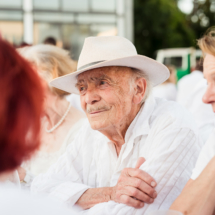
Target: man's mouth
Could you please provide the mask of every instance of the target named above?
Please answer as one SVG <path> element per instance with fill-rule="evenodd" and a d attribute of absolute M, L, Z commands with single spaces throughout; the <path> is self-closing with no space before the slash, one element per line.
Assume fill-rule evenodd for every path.
<path fill-rule="evenodd" d="M 102 107 L 102 106 L 98 107 L 87 107 L 86 111 L 89 115 L 93 115 L 108 111 L 112 108 L 111 107 L 105 106 Z"/>
<path fill-rule="evenodd" d="M 100 111 L 94 111 L 89 113 L 91 114 L 95 114 L 100 113 L 108 110 L 98 110 Z"/>

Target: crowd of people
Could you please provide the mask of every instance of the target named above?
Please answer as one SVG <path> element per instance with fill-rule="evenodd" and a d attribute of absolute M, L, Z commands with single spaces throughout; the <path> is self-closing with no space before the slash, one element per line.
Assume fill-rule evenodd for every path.
<path fill-rule="evenodd" d="M 45 44 L 21 47 L 16 49 L 4 40 L 0 38 L 0 87 L 2 94 L 0 98 L 0 197 L 1 201 L 0 214 L 8 215 L 17 214 L 66 214 L 107 215 L 143 215 L 158 214 L 165 210 L 180 215 L 215 215 L 215 135 L 214 131 L 215 93 L 215 40 L 213 28 L 197 41 L 203 53 L 202 59 L 197 63 L 195 71 L 176 82 L 176 69 L 170 65 L 166 66 L 146 56 L 138 55 L 135 46 L 128 40 L 119 36 L 92 37 L 86 38 L 77 65 L 71 58 L 68 52 L 58 47 L 51 39 L 44 42 Z"/>

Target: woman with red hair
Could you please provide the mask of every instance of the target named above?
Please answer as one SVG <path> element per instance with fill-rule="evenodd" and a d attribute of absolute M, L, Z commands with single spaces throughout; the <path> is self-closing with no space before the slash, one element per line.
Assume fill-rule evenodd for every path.
<path fill-rule="evenodd" d="M 5 215 L 20 214 L 24 215 L 31 214 L 38 214 L 42 215 L 49 214 L 71 214 L 71 211 L 68 211 L 46 200 L 41 200 L 35 197 L 30 197 L 22 191 L 13 188 L 9 188 L 3 183 L 10 173 L 16 169 L 24 160 L 28 159 L 39 146 L 40 119 L 43 107 L 43 90 L 40 79 L 35 71 L 31 67 L 27 61 L 22 58 L 10 44 L 1 39 L 0 40 L 0 110 L 0 189 L 0 214 Z"/>
<path fill-rule="evenodd" d="M 1 94 L 0 99 L 0 173 L 12 171 L 22 163 L 22 161 L 27 159 L 39 146 L 40 117 L 42 112 L 43 95 L 43 91 L 40 79 L 36 73 L 32 69 L 28 62 L 21 57 L 14 49 L 14 48 L 4 41 L 0 39 L 0 90 Z"/>

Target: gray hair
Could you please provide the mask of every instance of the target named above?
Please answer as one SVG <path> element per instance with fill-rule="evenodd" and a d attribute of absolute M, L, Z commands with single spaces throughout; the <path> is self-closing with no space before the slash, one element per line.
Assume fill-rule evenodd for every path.
<path fill-rule="evenodd" d="M 69 52 L 58 47 L 51 45 L 40 44 L 34 46 L 21 48 L 17 50 L 21 55 L 35 66 L 45 80 L 48 83 L 55 78 L 63 76 L 75 71 L 76 69 L 76 63 L 73 61 L 69 55 Z M 63 96 L 69 94 L 56 88 L 54 88 L 49 85 L 50 89 L 59 96 Z"/>
<path fill-rule="evenodd" d="M 131 86 L 130 84 L 131 88 L 134 83 L 134 81 L 140 78 L 144 78 L 146 81 L 146 85 L 147 83 L 145 94 L 142 101 L 141 102 L 142 105 L 151 93 L 152 91 L 152 84 L 149 80 L 146 74 L 143 72 L 135 68 L 131 68 L 133 75 L 133 77 L 131 81 Z"/>

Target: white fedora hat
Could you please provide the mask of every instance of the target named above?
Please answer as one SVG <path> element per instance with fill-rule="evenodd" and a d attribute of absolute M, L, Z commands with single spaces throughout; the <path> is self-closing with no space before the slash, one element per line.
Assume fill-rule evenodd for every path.
<path fill-rule="evenodd" d="M 75 85 L 77 81 L 77 77 L 80 73 L 97 68 L 111 66 L 123 66 L 128 67 L 135 68 L 141 71 L 146 75 L 153 86 L 160 84 L 167 80 L 170 74 L 166 66 L 152 59 L 142 55 L 138 55 L 135 47 L 130 41 L 125 38 L 117 36 L 106 36 L 102 37 L 90 37 L 86 38 L 78 61 L 77 71 L 67 75 L 52 80 L 50 84 L 54 87 L 70 93 L 74 93 L 79 94 L 79 92 Z"/>

